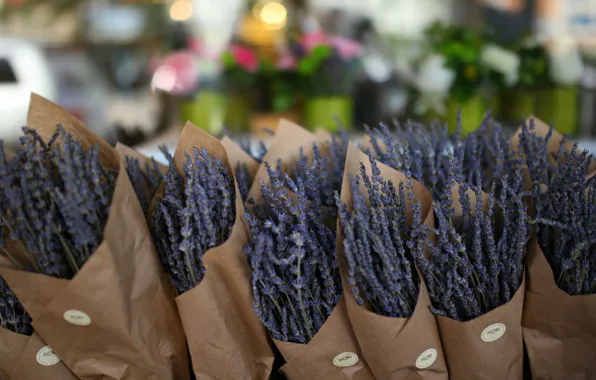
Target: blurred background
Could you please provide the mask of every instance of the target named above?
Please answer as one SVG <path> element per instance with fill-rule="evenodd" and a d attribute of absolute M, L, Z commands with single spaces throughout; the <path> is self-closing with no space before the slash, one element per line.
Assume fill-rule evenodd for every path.
<path fill-rule="evenodd" d="M 63 106 L 110 142 L 120 141 L 130 146 L 145 147 L 174 140 L 186 119 L 215 135 L 256 133 L 275 128 L 280 116 L 310 128 L 336 130 L 339 125 L 355 133 L 378 121 L 439 119 L 455 129 L 458 109 L 463 113 L 462 130 L 466 133 L 478 127 L 488 108 L 499 121 L 515 127 L 523 116 L 535 114 L 562 132 L 590 141 L 596 133 L 596 72 L 592 63 L 596 58 L 596 0 L 136 0 L 0 0 L 0 138 L 16 142 L 27 113 L 29 94 L 32 90 Z"/>

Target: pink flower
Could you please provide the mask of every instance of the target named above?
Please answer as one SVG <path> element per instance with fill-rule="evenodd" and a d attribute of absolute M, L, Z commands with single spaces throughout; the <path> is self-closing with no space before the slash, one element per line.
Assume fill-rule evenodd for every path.
<path fill-rule="evenodd" d="M 339 55 L 342 59 L 346 60 L 360 56 L 362 53 L 363 48 L 361 44 L 353 40 L 348 39 L 338 36 L 331 36 L 328 38 L 331 44 L 337 51 Z"/>
<path fill-rule="evenodd" d="M 198 57 L 195 53 L 186 51 L 175 52 L 164 58 L 157 67 L 153 75 L 152 82 L 153 86 L 162 90 L 176 94 L 189 94 L 196 90 L 199 80 Z"/>
<path fill-rule="evenodd" d="M 278 69 L 283 70 L 289 70 L 294 69 L 296 65 L 296 61 L 294 57 L 291 52 L 287 51 L 280 56 L 280 57 L 276 65 Z"/>
<path fill-rule="evenodd" d="M 258 57 L 256 55 L 251 49 L 240 45 L 232 45 L 229 49 L 238 65 L 247 71 L 254 72 L 258 69 L 259 63 Z"/>
<path fill-rule="evenodd" d="M 190 39 L 189 37 L 187 44 L 189 49 L 194 52 L 197 53 L 201 53 L 203 49 L 203 46 L 199 39 L 192 37 Z"/>
<path fill-rule="evenodd" d="M 301 39 L 301 44 L 306 51 L 310 52 L 316 47 L 322 45 L 328 45 L 328 36 L 322 31 L 320 30 L 309 34 L 305 34 Z"/>

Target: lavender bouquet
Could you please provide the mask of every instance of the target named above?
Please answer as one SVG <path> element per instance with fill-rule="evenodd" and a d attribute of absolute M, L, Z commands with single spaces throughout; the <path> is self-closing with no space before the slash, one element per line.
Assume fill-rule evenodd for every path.
<path fill-rule="evenodd" d="M 412 178 L 426 185 L 435 197 L 440 197 L 445 186 L 449 186 L 448 178 L 452 170 L 457 179 L 472 185 L 482 186 L 483 190 L 489 191 L 493 183 L 502 176 L 513 172 L 517 166 L 506 135 L 499 124 L 490 120 L 488 113 L 479 129 L 465 136 L 461 136 L 461 114 L 458 118 L 458 125 L 455 134 L 447 134 L 447 127 L 435 122 L 431 123 L 428 127 L 416 122 L 409 122 L 403 127 L 396 123 L 394 132 L 382 123 L 377 128 L 368 129 L 369 149 L 377 160 L 397 170 L 404 171 L 404 165 L 408 164 Z"/>
<path fill-rule="evenodd" d="M 179 294 L 182 294 L 198 285 L 205 273 L 205 266 L 202 261 L 203 256 L 208 250 L 221 244 L 229 238 L 235 220 L 234 189 L 234 179 L 222 162 L 216 157 L 212 157 L 207 150 L 195 148 L 192 155 L 185 153 L 184 178 L 177 172 L 173 157 L 169 156 L 169 169 L 164 178 L 164 194 L 157 202 L 152 218 L 152 229 L 159 257 Z"/>
<path fill-rule="evenodd" d="M 261 190 L 264 202 L 248 209 L 246 216 L 251 232 L 251 238 L 245 248 L 252 270 L 252 278 L 255 312 L 273 338 L 280 341 L 306 344 L 314 337 L 336 306 L 341 295 L 341 289 L 337 261 L 335 255 L 335 233 L 323 223 L 323 209 L 319 198 L 315 197 L 309 202 L 306 189 L 318 189 L 320 177 L 316 175 L 312 167 L 304 166 L 305 177 L 299 176 L 295 182 L 288 175 L 282 176 L 280 169 L 274 170 L 265 162 L 270 182 L 270 186 L 261 181 Z M 292 191 L 295 199 L 290 194 L 286 187 Z"/>
<path fill-rule="evenodd" d="M 431 309 L 436 315 L 447 362 L 450 377 L 483 379 L 502 378 L 523 378 L 523 348 L 521 326 L 524 292 L 524 259 L 531 230 L 529 225 L 521 175 L 519 172 L 511 178 L 505 176 L 499 184 L 501 191 L 499 196 L 494 195 L 497 184 L 493 185 L 488 197 L 479 186 L 470 186 L 464 182 L 457 184 L 450 173 L 452 188 L 446 187 L 441 198 L 434 200 L 435 228 L 423 227 L 430 232 L 426 244 L 430 256 L 416 259 L 427 285 L 431 302 Z M 498 344 L 483 347 L 481 342 L 494 342 L 498 340 Z"/>
<path fill-rule="evenodd" d="M 536 234 L 529 245 L 527 259 L 528 289 L 526 293 L 522 324 L 532 375 L 538 378 L 594 377 L 596 366 L 590 352 L 596 343 L 596 331 L 594 323 L 596 312 L 596 276 L 593 250 L 594 222 L 594 178 L 590 172 L 593 168 L 591 155 L 580 151 L 539 120 L 530 119 L 529 123 L 524 123 L 518 134 L 520 155 L 525 159 L 526 187 L 531 188 L 534 195 L 532 201 L 534 218 L 536 222 Z M 556 347 L 551 344 L 554 338 L 557 342 Z"/>
<path fill-rule="evenodd" d="M 59 125 L 47 145 L 33 129 L 24 128 L 25 135 L 21 138 L 21 147 L 11 162 L 7 162 L 2 144 L 0 147 L 0 175 L 2 179 L 0 194 L 6 205 L 2 227 L 10 228 L 10 238 L 18 241 L 34 255 L 36 271 L 50 276 L 69 279 L 75 275 L 97 248 L 102 239 L 103 229 L 107 219 L 117 171 L 106 169 L 99 162 L 98 145 L 86 151 L 80 141 L 76 140 Z M 54 143 L 60 137 L 60 145 Z"/>
<path fill-rule="evenodd" d="M 432 232 L 437 239 L 427 239 L 430 255 L 429 259 L 420 256 L 418 262 L 428 286 L 434 313 L 459 321 L 468 321 L 485 314 L 510 301 L 519 288 L 523 280 L 525 248 L 530 236 L 530 229 L 527 216 L 527 207 L 523 199 L 523 193 L 521 175 L 517 175 L 512 181 L 503 180 L 501 197 L 496 198 L 493 190 L 489 195 L 487 201 L 479 187 L 471 187 L 464 183 L 460 184 L 456 194 L 452 194 L 451 190 L 446 190 L 442 198 L 433 203 L 437 226 Z M 459 203 L 461 210 L 456 216 L 453 205 L 454 201 Z M 497 207 L 502 216 L 502 222 L 497 216 Z"/>
<path fill-rule="evenodd" d="M 153 158 L 143 166 L 138 157 L 125 156 L 126 166 L 126 170 L 138 199 L 146 216 L 148 213 L 151 201 L 157 192 L 163 180 L 163 175 L 158 163 Z M 163 153 L 166 157 L 171 156 L 164 145 L 161 149 Z"/>
<path fill-rule="evenodd" d="M 330 226 L 330 208 L 323 206 L 325 198 L 322 190 L 319 156 L 315 153 L 314 162 L 308 164 L 301 158 L 292 166 L 301 168 L 292 175 L 282 173 L 280 164 L 275 170 L 265 161 L 267 178 L 259 181 L 262 201 L 257 204 L 249 198 L 246 216 L 250 230 L 250 240 L 245 246 L 251 269 L 255 313 L 272 337 L 286 362 L 280 369 L 290 379 L 321 378 L 338 379 L 346 376 L 346 370 L 363 378 L 373 378 L 364 360 L 356 361 L 348 370 L 331 364 L 340 351 L 358 352 L 358 345 L 350 331 L 350 327 L 341 298 L 342 292 L 338 261 L 335 254 L 336 242 L 335 231 Z"/>
<path fill-rule="evenodd" d="M 585 295 L 596 294 L 596 256 L 593 252 L 593 246 L 596 242 L 592 236 L 596 236 L 596 200 L 595 196 L 596 182 L 596 177 L 587 178 L 587 171 L 593 158 L 585 152 L 578 152 L 576 144 L 570 152 L 565 150 L 558 154 L 557 164 L 549 178 L 548 184 L 544 191 L 538 193 L 535 203 L 535 209 L 538 223 L 537 238 L 541 248 L 552 269 L 558 287 L 570 295 Z"/>
<path fill-rule="evenodd" d="M 360 175 L 351 175 L 350 180 L 352 210 L 337 197 L 340 224 L 344 235 L 343 246 L 348 268 L 348 281 L 352 287 L 354 297 L 360 306 L 366 301 L 372 310 L 381 315 L 399 318 L 410 318 L 417 303 L 419 288 L 419 279 L 414 263 L 414 257 L 423 257 L 424 235 L 417 233 L 407 222 L 406 203 L 404 183 L 400 182 L 397 190 L 393 182 L 384 179 L 374 159 L 371 157 L 372 176 L 368 175 L 364 163 L 360 164 Z M 420 204 L 413 204 L 415 221 L 414 226 L 421 223 Z M 365 194 L 360 191 L 361 179 L 365 188 Z M 408 183 L 409 188 L 414 187 L 411 179 Z"/>
<path fill-rule="evenodd" d="M 243 223 L 243 207 L 226 147 L 240 149 L 236 144 L 225 144 L 189 123 L 183 130 L 174 157 L 169 156 L 169 166 L 160 189 L 153 200 L 149 217 L 152 232 L 159 258 L 177 292 L 176 303 L 180 319 L 186 335 L 195 378 L 231 379 L 244 378 L 266 379 L 271 372 L 274 358 L 266 332 L 252 311 L 248 264 L 242 248 L 246 241 L 246 234 Z M 230 364 L 222 366 L 225 361 Z"/>
<path fill-rule="evenodd" d="M 537 239 L 544 255 L 551 267 L 558 287 L 570 295 L 583 295 L 596 293 L 596 273 L 594 257 L 591 253 L 592 239 L 596 220 L 593 216 L 593 189 L 596 184 L 596 178 L 588 175 L 593 160 L 587 151 L 580 152 L 576 144 L 572 145 L 559 136 L 554 136 L 553 127 L 549 127 L 544 135 L 540 135 L 532 118 L 529 123 L 522 125 L 519 137 L 519 143 L 529 176 L 534 197 L 532 210 L 537 224 Z M 552 149 L 557 145 L 557 152 L 548 151 Z"/>
<path fill-rule="evenodd" d="M 352 145 L 348 149 L 344 181 L 341 194 L 336 197 L 339 211 L 338 252 L 341 264 L 343 285 L 348 315 L 364 357 L 376 378 L 400 380 L 424 373 L 425 377 L 444 380 L 448 378 L 446 366 L 434 315 L 429 311 L 429 295 L 415 265 L 416 258 L 424 256 L 424 241 L 426 236 L 420 227 L 430 210 L 430 193 L 419 183 L 391 168 L 376 162 L 370 153 L 366 155 Z"/>
<path fill-rule="evenodd" d="M 8 161 L 4 150 L 0 148 L 0 196 L 6 210 L 2 215 L 11 240 L 6 249 L 12 254 L 31 256 L 34 264 L 26 270 L 0 267 L 0 273 L 30 315 L 35 331 L 31 338 L 41 345 L 44 340 L 77 376 L 86 377 L 188 379 L 187 357 L 182 329 L 171 298 L 172 290 L 162 276 L 141 208 L 135 196 L 124 166 L 115 150 L 63 110 L 39 96 L 32 95 L 28 119 L 38 132 L 26 127 L 19 151 Z M 124 368 L 128 370 L 115 373 L 114 368 Z M 121 326 L 136 326 L 133 330 Z M 44 378 L 33 374 L 31 378 Z"/>

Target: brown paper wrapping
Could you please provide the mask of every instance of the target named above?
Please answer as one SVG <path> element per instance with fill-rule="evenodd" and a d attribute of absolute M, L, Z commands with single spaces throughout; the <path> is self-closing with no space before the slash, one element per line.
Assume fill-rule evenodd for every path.
<path fill-rule="evenodd" d="M 246 152 L 236 143 L 229 138 L 225 137 L 220 141 L 226 152 L 231 166 L 234 170 L 240 164 L 245 164 L 247 168 L 250 175 L 254 177 L 259 167 L 259 163 L 252 156 Z"/>
<path fill-rule="evenodd" d="M 142 212 L 124 168 L 115 151 L 62 109 L 37 95 L 32 95 L 27 125 L 37 129 L 42 136 L 48 137 L 59 123 L 88 146 L 98 143 L 100 147 L 100 157 L 105 165 L 120 168 L 102 243 L 72 280 L 68 280 L 3 268 L 0 272 L 32 318 L 35 331 L 47 342 L 74 373 L 81 379 L 189 379 L 189 371 L 185 338 L 174 302 L 173 289 L 159 262 Z M 72 310 L 84 312 L 90 324 L 83 326 L 66 322 L 65 313 Z"/>
<path fill-rule="evenodd" d="M 456 321 L 448 317 L 436 316 L 447 363 L 450 379 L 462 379 L 487 380 L 498 379 L 519 380 L 523 379 L 523 344 L 521 322 L 523 308 L 525 285 L 525 278 L 510 301 L 503 305 L 481 316 L 469 321 L 464 322 Z M 452 188 L 452 196 L 454 211 L 453 220 L 461 217 L 462 211 L 459 194 L 459 184 L 455 184 Z M 505 328 L 504 334 L 497 340 L 486 342 L 482 336 L 485 331 L 502 328 L 493 324 L 503 324 Z M 476 193 L 469 187 L 466 193 L 469 195 L 472 215 L 476 212 Z M 488 194 L 481 192 L 483 212 L 488 212 Z"/>
<path fill-rule="evenodd" d="M 45 361 L 48 365 L 41 365 L 37 358 L 39 354 L 42 364 L 44 361 L 42 355 L 46 350 L 39 352 L 45 347 L 50 347 L 35 333 L 31 336 L 18 334 L 4 328 L 0 327 L 0 380 L 75 380 L 77 379 L 61 360 L 55 363 Z"/>
<path fill-rule="evenodd" d="M 486 314 L 467 322 L 459 322 L 446 317 L 437 316 L 437 320 L 451 379 L 471 379 L 477 380 L 512 379 L 523 379 L 523 347 L 521 325 L 521 318 L 524 299 L 525 279 L 512 299 L 507 303 Z M 503 324 L 506 330 L 501 338 L 492 342 L 485 342 L 481 337 L 485 329 L 497 323 Z"/>
<path fill-rule="evenodd" d="M 343 237 L 338 221 L 337 246 L 342 272 L 343 295 L 345 295 L 348 314 L 363 355 L 377 379 L 397 380 L 416 379 L 425 379 L 448 380 L 446 364 L 435 318 L 429 309 L 430 301 L 426 287 L 422 278 L 420 280 L 420 290 L 417 304 L 411 318 L 392 318 L 377 314 L 358 304 L 352 294 L 351 286 L 347 280 L 347 267 L 343 247 Z M 355 145 L 349 144 L 340 200 L 351 208 L 352 201 L 349 175 L 360 175 L 360 162 L 364 164 L 370 175 L 371 167 L 368 156 L 360 151 Z M 413 180 L 415 199 L 422 201 L 423 219 L 432 224 L 431 196 L 423 185 Z M 397 185 L 408 180 L 405 175 L 385 165 L 377 163 L 384 179 L 390 180 Z M 417 368 L 417 359 L 429 355 L 436 359 L 428 368 Z M 430 350 L 434 350 L 434 354 Z"/>
<path fill-rule="evenodd" d="M 203 261 L 206 267 L 206 275 L 195 288 L 175 298 L 187 338 L 194 372 L 198 379 L 228 380 L 235 379 L 255 380 L 268 378 L 271 372 L 274 358 L 268 335 L 253 311 L 251 290 L 250 271 L 243 247 L 247 240 L 243 222 L 244 211 L 241 198 L 236 186 L 236 218 L 230 237 L 222 244 L 204 253 Z M 209 153 L 223 162 L 233 174 L 225 149 L 218 140 L 190 123 L 187 123 L 182 132 L 174 157 L 177 170 L 183 174 L 184 152 L 191 153 L 194 147 L 206 149 Z"/>
<path fill-rule="evenodd" d="M 530 242 L 527 260 L 528 280 L 525 297 L 524 312 L 522 321 L 524 338 L 528 353 L 533 379 L 596 379 L 596 295 L 571 296 L 560 289 L 556 284 L 552 270 L 536 240 Z"/>
<path fill-rule="evenodd" d="M 302 344 L 273 340 L 287 363 L 280 368 L 289 380 L 313 379 L 328 380 L 375 379 L 369 369 L 361 352 L 353 332 L 347 315 L 344 295 L 339 302 L 325 323 L 308 344 Z M 347 357 L 353 361 L 358 360 L 352 365 L 344 367 L 333 364 L 342 357 Z"/>
<path fill-rule="evenodd" d="M 281 119 L 270 146 L 262 161 L 267 162 L 275 169 L 279 160 L 281 160 L 281 170 L 286 173 L 291 171 L 296 162 L 299 157 L 300 148 L 303 148 L 303 154 L 310 158 L 312 155 L 312 149 L 313 143 L 321 144 L 321 136 L 317 136 L 297 125 L 284 119 Z M 262 180 L 268 183 L 269 179 L 265 165 L 260 165 L 256 171 L 252 187 L 249 193 L 248 199 L 253 198 L 257 204 L 262 201 L 262 197 L 259 182 Z"/>
<path fill-rule="evenodd" d="M 42 355 L 47 351 L 52 350 L 41 339 L 35 332 L 31 337 L 16 333 L 0 326 L 0 380 L 27 380 L 31 379 L 54 380 L 73 380 L 77 379 L 62 361 L 55 362 L 39 359 L 47 365 L 42 365 L 37 359 L 38 355 Z M 3 256 L 0 256 L 0 267 L 15 268 L 15 263 Z M 8 240 L 7 250 L 11 249 L 15 242 Z M 44 347 L 49 348 L 39 353 Z"/>
<path fill-rule="evenodd" d="M 280 370 L 290 380 L 314 379 L 337 380 L 368 380 L 374 378 L 361 352 L 348 318 L 344 296 L 342 296 L 338 304 L 325 323 L 308 344 L 302 344 L 273 340 L 286 362 Z M 275 134 L 274 139 L 262 162 L 269 162 L 274 169 L 280 159 L 283 172 L 290 173 L 299 156 L 300 149 L 303 148 L 303 154 L 308 158 L 312 157 L 314 143 L 321 145 L 323 136 L 317 136 L 297 125 L 285 120 L 281 120 Z M 249 195 L 258 203 L 262 200 L 259 181 L 262 180 L 269 185 L 269 178 L 264 165 L 260 165 Z M 350 366 L 343 367 L 334 365 L 334 359 L 343 355 L 352 360 L 358 356 L 358 361 Z"/>

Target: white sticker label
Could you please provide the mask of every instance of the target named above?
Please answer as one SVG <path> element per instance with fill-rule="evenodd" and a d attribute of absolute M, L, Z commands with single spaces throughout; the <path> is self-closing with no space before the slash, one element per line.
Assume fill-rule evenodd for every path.
<path fill-rule="evenodd" d="M 74 325 L 81 326 L 86 326 L 90 324 L 91 320 L 89 316 L 85 313 L 81 311 L 77 310 L 67 310 L 64 314 L 63 316 L 66 321 Z"/>
<path fill-rule="evenodd" d="M 353 365 L 357 363 L 359 359 L 357 355 L 357 354 L 350 352 L 345 352 L 336 356 L 333 360 L 333 364 L 338 367 L 348 367 Z"/>
<path fill-rule="evenodd" d="M 483 330 L 481 334 L 481 339 L 485 342 L 493 342 L 501 338 L 504 334 L 506 330 L 506 326 L 501 323 L 497 323 L 490 325 Z"/>
<path fill-rule="evenodd" d="M 44 366 L 52 366 L 60 362 L 60 359 L 50 346 L 45 346 L 39 350 L 36 356 L 36 359 L 38 363 Z"/>
<path fill-rule="evenodd" d="M 429 367 L 434 364 L 437 358 L 437 352 L 436 350 L 431 348 L 426 350 L 422 353 L 421 353 L 417 359 L 415 364 L 417 368 L 422 369 L 428 368 Z"/>

